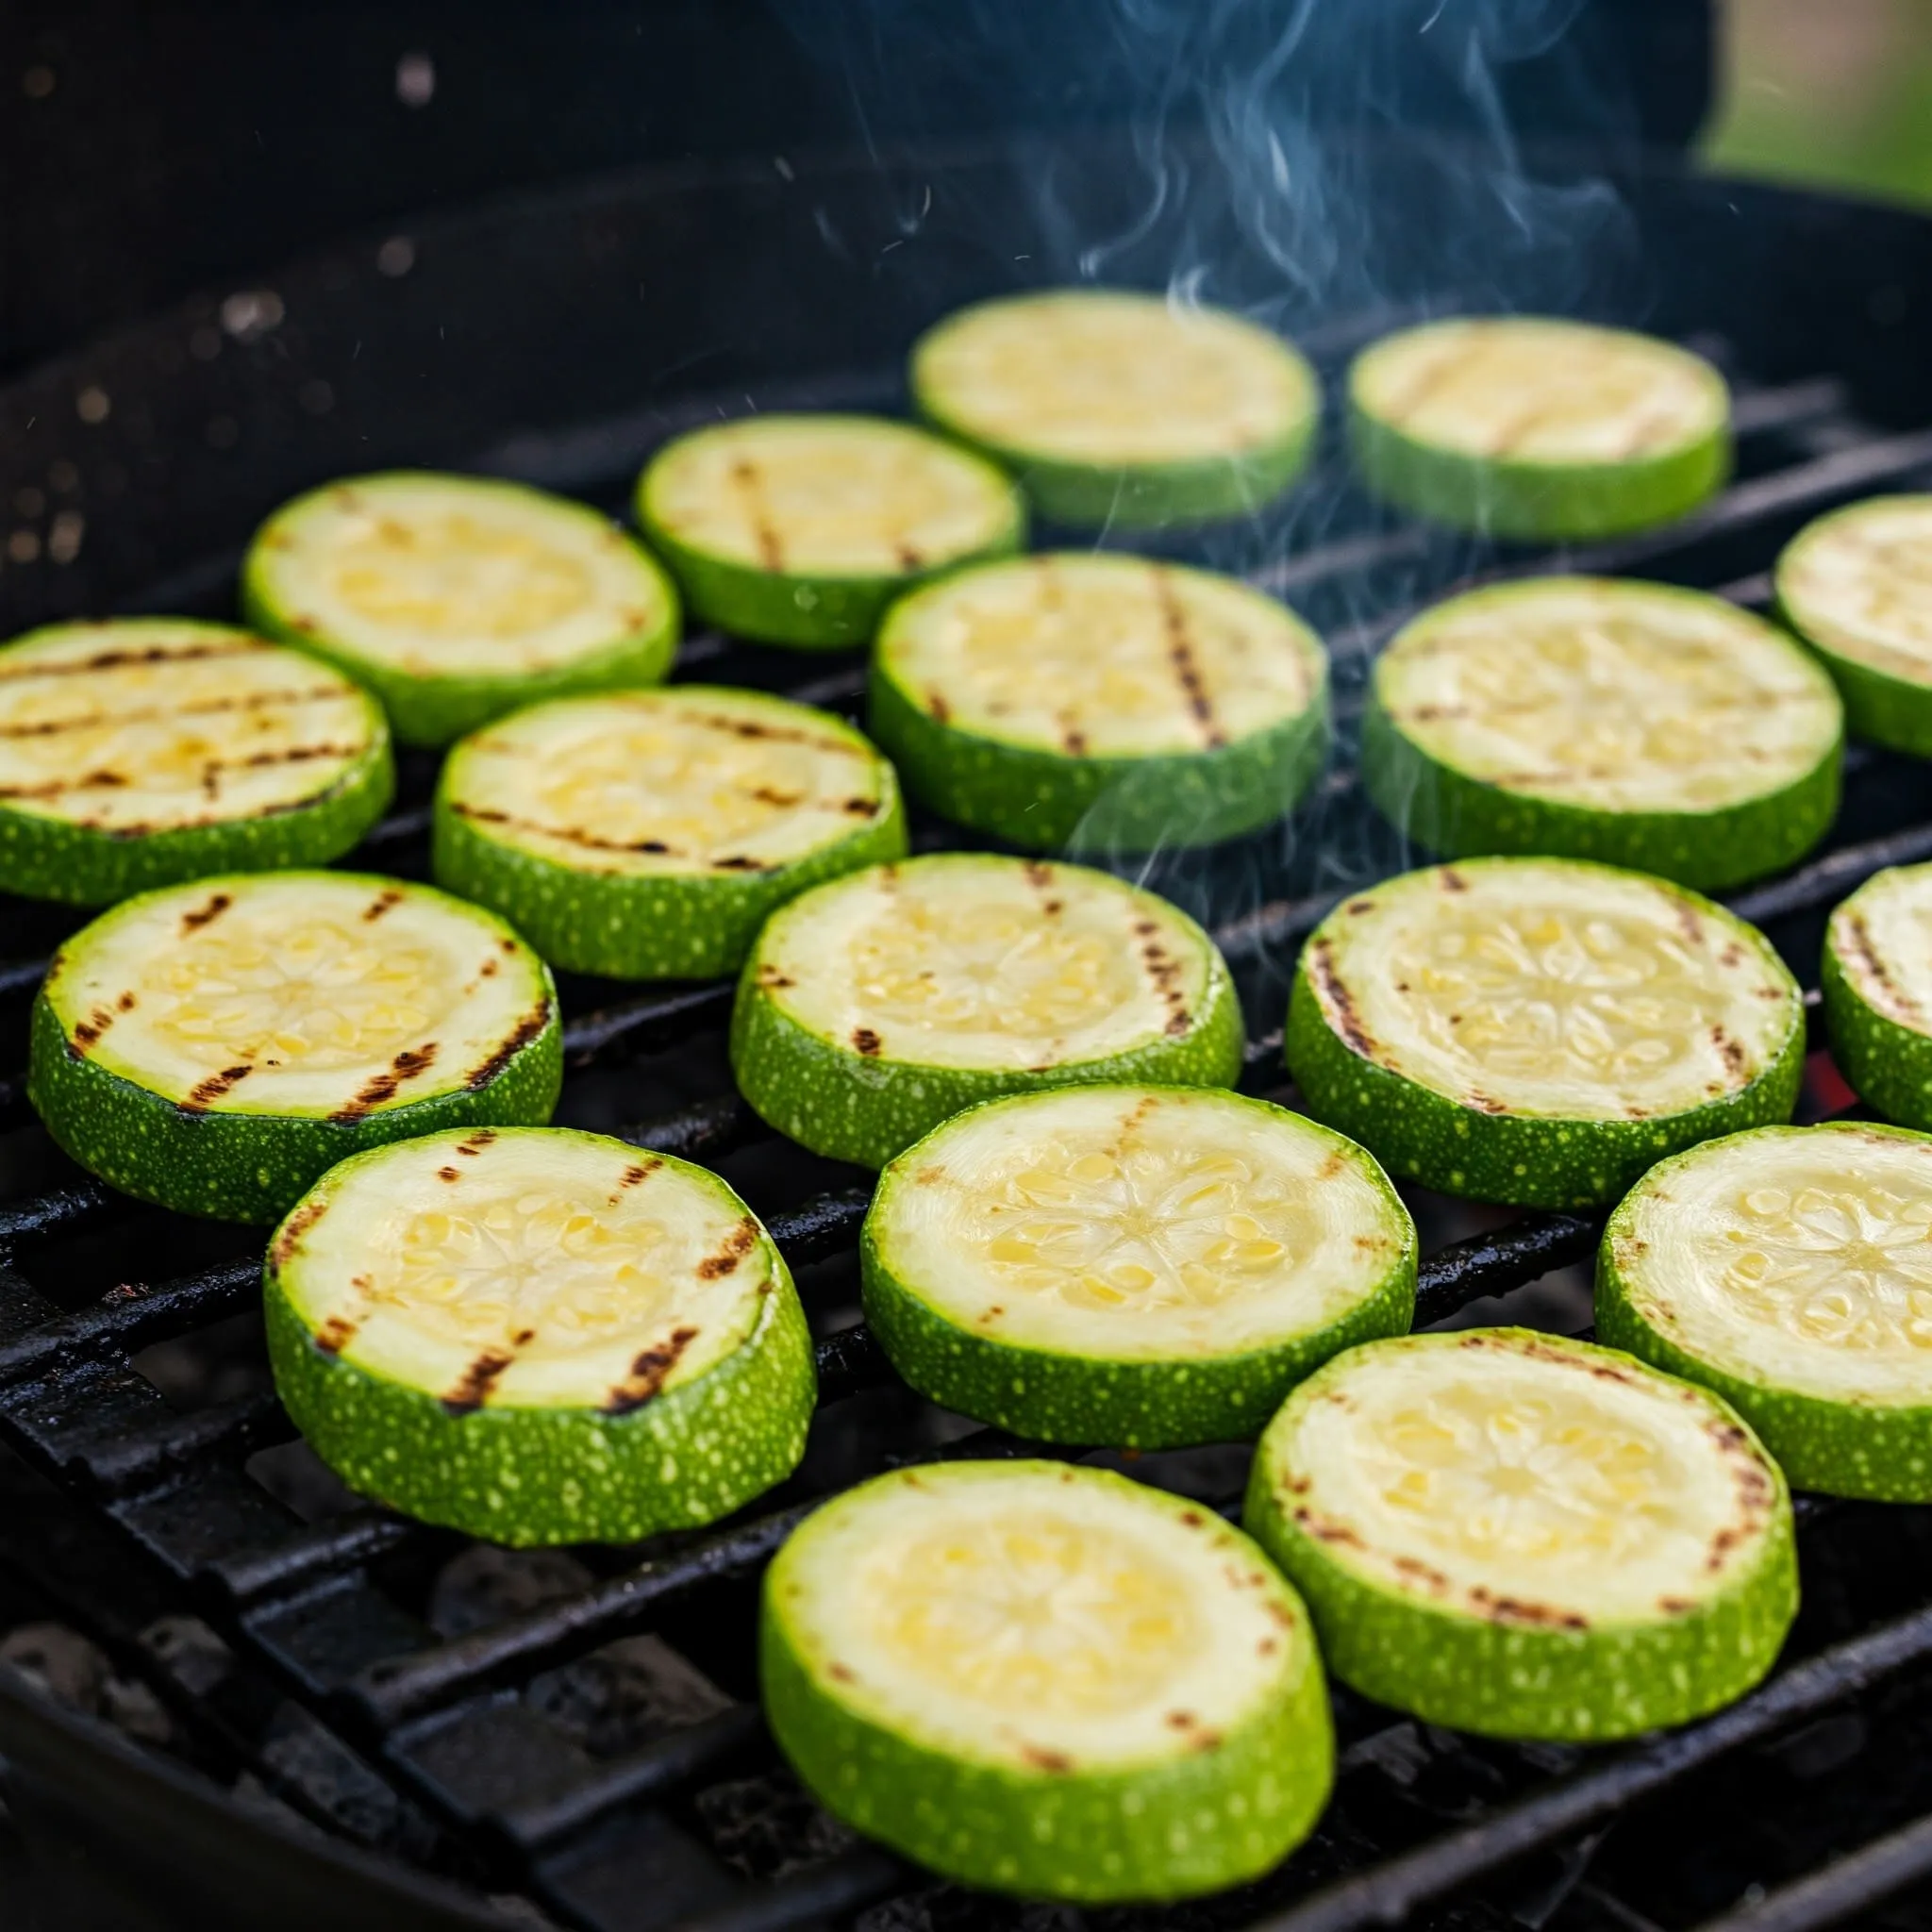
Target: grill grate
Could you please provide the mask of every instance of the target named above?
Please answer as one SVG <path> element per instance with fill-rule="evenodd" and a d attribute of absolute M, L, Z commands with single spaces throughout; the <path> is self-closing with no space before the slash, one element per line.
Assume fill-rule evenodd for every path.
<path fill-rule="evenodd" d="M 358 1505 L 301 1514 L 264 1470 L 293 1431 L 262 1385 L 198 1407 L 174 1408 L 134 1359 L 249 1316 L 259 1282 L 248 1236 L 193 1226 L 128 1203 L 46 1155 L 17 1078 L 0 1079 L 0 1127 L 15 1127 L 40 1179 L 0 1205 L 0 1440 L 208 1621 L 270 1698 L 288 1697 L 322 1747 L 292 1763 L 235 1734 L 228 1748 L 314 1819 L 372 1840 L 352 1801 L 386 1785 L 414 1818 L 421 1861 L 480 1883 L 514 1887 L 592 1932 L 648 1932 L 672 1924 L 756 1932 L 875 1911 L 874 1932 L 1012 1924 L 1023 1910 L 933 1886 L 881 1851 L 851 1843 L 801 1865 L 812 1830 L 777 1822 L 774 1874 L 748 1881 L 718 1857 L 715 1794 L 774 1774 L 748 1662 L 755 1576 L 815 1496 L 893 1460 L 1060 1453 L 943 1418 L 904 1391 L 862 1325 L 820 1339 L 821 1423 L 802 1474 L 724 1527 L 585 1558 L 605 1571 L 550 1601 L 439 1641 L 424 1615 L 425 1579 L 461 1547 L 455 1538 Z M 1261 1887 L 1165 1915 L 1164 1923 L 1307 1932 L 1401 1923 L 1641 1928 L 1692 1924 L 1790 1931 L 1838 1923 L 1932 1873 L 1932 1793 L 1890 1774 L 1918 1723 L 1910 1687 L 1932 1657 L 1932 1592 L 1913 1572 L 1932 1551 L 1932 1514 L 1800 1501 L 1809 1605 L 1786 1668 L 1740 1704 L 1686 1730 L 1608 1755 L 1486 1744 L 1423 1730 L 1338 1691 L 1342 1773 L 1335 1804 L 1308 1846 Z M 638 1145 L 725 1164 L 769 1224 L 820 1317 L 852 1302 L 852 1245 L 868 1196 L 856 1174 L 780 1144 L 729 1091 L 718 1041 L 731 989 L 708 985 L 643 993 L 566 985 L 567 1117 L 620 1131 Z M 1797 525 L 1841 499 L 1932 477 L 1932 431 L 1883 436 L 1847 414 L 1842 386 L 1829 377 L 1739 391 L 1743 481 L 1674 529 L 1566 555 L 1564 568 L 1657 575 L 1763 607 L 1774 552 Z M 1194 906 L 1241 904 L 1215 931 L 1241 980 L 1252 1025 L 1243 1088 L 1291 1099 L 1279 1066 L 1283 962 L 1336 898 L 1407 859 L 1363 808 L 1343 764 L 1280 841 L 1155 862 L 1148 882 Z M 1344 738 L 1367 660 L 1415 600 L 1552 561 L 1457 544 L 1354 505 L 1331 541 L 1255 576 L 1328 626 Z M 1732 900 L 1808 975 L 1824 912 L 1878 867 L 1932 857 L 1932 788 L 1912 765 L 1854 748 L 1838 845 L 1797 871 Z M 641 1632 L 660 1632 L 712 1671 L 731 1701 L 612 1756 L 585 1753 L 530 1693 L 545 1674 Z M 1483 1225 L 1478 1211 L 1424 1198 L 1419 1327 L 1589 1258 L 1600 1223 L 1562 1213 Z M 1907 1737 L 1862 1749 L 1888 1808 L 1830 1819 L 1824 1840 L 1793 1825 L 1789 1776 L 1777 1832 L 1754 1842 L 1747 1825 L 1782 1760 L 1823 1722 Z M 1720 1842 L 1647 1857 L 1609 1830 L 1625 1808 L 1678 1786 L 1697 1792 L 1684 1830 Z M 1224 1451 L 1141 1460 L 1139 1471 L 1234 1508 L 1240 1467 Z M 779 684 L 798 666 L 707 636 L 686 646 L 683 671 Z M 412 806 L 377 828 L 358 861 L 409 874 L 424 871 L 427 811 Z M 861 675 L 846 667 L 791 689 L 812 702 L 854 708 Z M 0 964 L 0 999 L 18 1012 L 43 961 Z M 1791 1882 L 1731 1911 L 1747 1879 L 1768 1871 Z M 640 1089 L 676 1103 L 625 1124 Z M 1829 1067 L 1814 1059 L 1813 1113 L 1830 1103 Z M 172 1269 L 152 1283 L 125 1274 L 151 1253 Z M 110 1621 L 84 1591 L 66 1607 L 98 1627 Z M 16 908 L 15 931 L 46 930 L 45 914 Z M 945 843 L 943 827 L 921 824 L 915 842 Z"/>

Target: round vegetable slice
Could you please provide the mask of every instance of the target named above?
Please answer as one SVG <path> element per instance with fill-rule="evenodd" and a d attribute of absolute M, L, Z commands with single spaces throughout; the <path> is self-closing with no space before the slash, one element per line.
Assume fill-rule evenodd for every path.
<path fill-rule="evenodd" d="M 1860 738 L 1918 756 L 1932 756 L 1932 494 L 1884 496 L 1850 506 L 1816 520 L 1799 533 L 1779 558 L 1774 576 L 1780 608 L 1790 623 L 1820 655 L 1840 691 L 1850 730 Z"/>
<path fill-rule="evenodd" d="M 1303 1606 L 1246 1537 L 1197 1505 L 1099 1471 L 1017 1460 L 955 1463 L 899 1471 L 857 1487 L 817 1511 L 791 1537 L 766 1574 L 760 1641 L 764 1706 L 778 1743 L 823 1803 L 843 1820 L 948 1876 L 1007 1892 L 1088 1902 L 1173 1899 L 1226 1886 L 1266 1872 L 1307 1834 L 1333 1782 L 1333 1738 L 1322 1671 Z"/>
<path fill-rule="evenodd" d="M 0 647 L 0 890 L 79 905 L 106 905 L 139 891 L 211 873 L 322 863 L 351 848 L 388 808 L 395 783 L 387 724 L 375 701 L 328 665 L 227 626 L 164 617 L 45 626 Z"/>
<path fill-rule="evenodd" d="M 1932 863 L 1880 871 L 1837 908 L 1828 922 L 1821 973 L 1823 1001 L 1835 1061 L 1859 1096 L 1886 1117 L 1910 1127 L 1932 1130 Z"/>
<path fill-rule="evenodd" d="M 402 742 L 438 747 L 510 709 L 547 695 L 660 682 L 675 656 L 680 616 L 675 589 L 656 561 L 606 517 L 587 507 L 521 485 L 463 475 L 398 472 L 341 480 L 285 504 L 258 532 L 242 566 L 242 596 L 250 620 L 269 634 L 329 658 L 378 694 Z"/>
<path fill-rule="evenodd" d="M 184 1212 L 242 1221 L 275 1221 L 337 1160 L 377 1143 L 453 1126 L 539 1124 L 548 1118 L 561 1084 L 561 1033 L 546 966 L 496 916 L 427 887 L 342 872 L 289 872 L 218 876 L 134 897 L 98 918 L 58 949 L 39 992 L 32 1015 L 28 1094 L 54 1139 L 70 1156 L 119 1189 Z"/>
<path fill-rule="evenodd" d="M 685 687 L 553 701 L 500 721 L 456 746 L 445 764 L 435 808 L 435 873 L 441 885 L 504 914 L 557 967 L 620 977 L 715 976 L 737 971 L 766 915 L 810 884 L 905 853 L 905 816 L 891 767 L 860 734 L 826 713 L 746 691 Z"/>
<path fill-rule="evenodd" d="M 1148 1448 L 1255 1437 L 1291 1385 L 1339 1350 L 1373 1337 L 1407 1332 L 1415 1307 L 1416 1236 L 1410 1217 L 1373 1158 L 1349 1141 L 1281 1108 L 1224 1091 L 1098 1085 L 1018 1096 L 980 1106 L 942 1124 L 885 1169 L 860 1245 L 866 1316 L 898 1371 L 915 1389 L 946 1407 L 1034 1439 Z"/>
<path fill-rule="evenodd" d="M 1665 523 L 1691 509 L 1722 487 L 1731 467 L 1728 391 L 1717 370 L 1689 350 L 1640 334 L 1547 317 L 1450 318 L 1391 335 L 1357 356 L 1348 375 L 1350 434 L 1357 467 L 1374 491 L 1433 521 L 1506 538 L 1548 541 L 1603 536 Z"/>
<path fill-rule="evenodd" d="M 958 823 L 1036 850 L 1079 845 L 1132 850 L 1209 842 L 1264 826 L 1291 809 L 1321 768 L 1327 741 L 1327 664 L 1320 641 L 1286 608 L 1233 579 L 1128 556 L 1067 554 L 1016 559 L 968 569 L 913 593 L 894 607 L 881 630 L 871 676 L 871 726 L 919 798 Z"/>
<path fill-rule="evenodd" d="M 1745 1418 L 1799 1489 L 1912 1503 L 1932 1500 L 1932 1140 L 1892 1128 L 1843 1122 L 1805 1127 L 1763 1128 L 1707 1143 L 1653 1168 L 1610 1216 L 1598 1259 L 1596 1314 L 1599 1338 L 1661 1369 L 1718 1391 Z"/>
<path fill-rule="evenodd" d="M 269 1348 L 279 1395 L 312 1447 L 352 1488 L 424 1519 L 511 1545 L 633 1539 L 716 1520 L 784 1478 L 799 1462 L 817 1391 L 809 1333 L 786 1265 L 768 1235 L 724 1181 L 696 1166 L 601 1136 L 555 1128 L 456 1128 L 371 1150 L 335 1167 L 295 1207 L 272 1239 L 264 1272 Z"/>
<path fill-rule="evenodd" d="M 1657 1374 L 1616 1350 L 1507 1327 L 1372 1342 L 1338 1357 L 1296 1389 L 1264 1436 L 1252 1473 L 1243 1522 L 1306 1595 L 1329 1668 L 1358 1691 L 1431 1722 L 1488 1735 L 1587 1741 L 1624 1737 L 1693 1718 L 1735 1699 L 1769 1672 L 1796 1610 L 1798 1589 L 1790 1500 L 1780 1471 L 1731 1408 L 1710 1391 Z"/>
<path fill-rule="evenodd" d="M 1252 511 L 1282 493 L 1305 469 L 1320 412 L 1320 388 L 1306 359 L 1285 340 L 1231 313 L 1124 291 L 1059 290 L 985 302 L 945 319 L 919 341 L 911 359 L 911 385 L 925 418 L 1016 472 L 1040 512 L 1068 525 L 1140 526 L 1203 521 Z"/>
<path fill-rule="evenodd" d="M 647 465 L 637 487 L 639 521 L 676 575 L 693 612 L 739 636 L 786 646 L 836 647 L 870 641 L 889 602 L 921 579 L 972 558 L 1015 551 L 1024 538 L 1024 508 L 1009 479 L 981 458 L 913 427 L 881 418 L 802 414 L 755 417 L 694 431 L 669 442 Z"/>
<path fill-rule="evenodd" d="M 1837 810 L 1842 756 L 1842 709 L 1827 676 L 1785 633 L 1713 595 L 1629 580 L 1550 576 L 1507 584 L 1445 601 L 1403 628 L 1374 666 L 1364 721 L 1362 772 L 1371 797 L 1400 829 L 1441 854 L 1530 853 L 1588 858 L 1645 870 L 1707 889 L 1724 888 L 1792 864 L 1826 832 Z"/>
<path fill-rule="evenodd" d="M 1613 1203 L 1655 1160 L 1706 1138 L 1789 1119 L 1801 1079 L 1805 1031 L 1801 991 L 1765 937 L 1718 906 L 1664 881 L 1573 860 L 1501 858 L 1409 872 L 1345 900 L 1311 935 L 1292 981 L 1287 1031 L 1289 1061 L 1313 1113 L 1367 1147 L 1390 1170 L 1455 1194 L 1529 1207 L 1573 1207 Z"/>
<path fill-rule="evenodd" d="M 1166 901 L 1095 870 L 978 855 L 945 854 L 871 869 L 815 888 L 772 916 L 748 956 L 732 1018 L 731 1060 L 742 1094 L 768 1123 L 817 1153 L 877 1168 L 958 1110 L 1010 1091 L 1112 1080 L 1147 1080 L 1174 1086 L 1231 1086 L 1241 1067 L 1242 1019 L 1225 964 L 1201 927 Z"/>

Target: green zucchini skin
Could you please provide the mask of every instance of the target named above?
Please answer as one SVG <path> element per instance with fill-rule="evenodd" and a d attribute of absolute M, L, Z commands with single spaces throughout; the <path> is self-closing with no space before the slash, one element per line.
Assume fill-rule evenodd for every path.
<path fill-rule="evenodd" d="M 294 1310 L 278 1277 L 286 1228 L 271 1243 L 264 1268 L 264 1307 L 269 1355 L 278 1392 L 291 1418 L 323 1460 L 357 1491 L 420 1519 L 517 1548 L 581 1541 L 628 1542 L 664 1530 L 694 1527 L 726 1515 L 791 1474 L 803 1454 L 817 1385 L 810 1336 L 788 1270 L 776 1259 L 777 1291 L 766 1297 L 758 1324 L 744 1344 L 705 1374 L 620 1415 L 585 1408 L 485 1407 L 453 1414 L 438 1397 L 364 1370 L 322 1348 Z"/>
<path fill-rule="evenodd" d="M 1621 1257 L 1629 1248 L 1633 1204 L 1628 1198 L 1611 1214 L 1598 1250 L 1593 1311 L 1600 1340 L 1656 1368 L 1715 1391 L 1745 1420 L 1797 1490 L 1887 1502 L 1920 1503 L 1932 1500 L 1932 1407 L 1834 1401 L 1726 1372 L 1687 1349 L 1643 1316 L 1633 1304 Z M 1889 1133 L 1901 1140 L 1921 1141 L 1922 1135 L 1860 1124 L 1855 1130 L 1863 1135 Z M 1678 1161 L 1662 1162 L 1655 1174 L 1661 1184 Z"/>
<path fill-rule="evenodd" d="M 918 799 L 949 820 L 1031 851 L 1145 852 L 1176 844 L 1206 845 L 1259 829 L 1291 812 L 1325 764 L 1330 739 L 1327 684 L 1307 709 L 1266 730 L 1213 750 L 1141 758 L 1074 757 L 1011 743 L 940 723 L 908 693 L 875 656 L 869 678 L 868 731 L 900 768 L 903 780 Z"/>
<path fill-rule="evenodd" d="M 1357 472 L 1373 493 L 1433 523 L 1482 534 L 1528 541 L 1591 539 L 1631 532 L 1674 521 L 1723 489 L 1732 471 L 1733 448 L 1727 425 L 1692 444 L 1638 461 L 1594 466 L 1498 460 L 1461 453 L 1415 439 L 1361 408 L 1350 384 L 1346 432 Z"/>
<path fill-rule="evenodd" d="M 449 766 L 446 762 L 433 813 L 433 876 L 444 889 L 497 912 L 525 936 L 542 958 L 563 970 L 620 978 L 710 978 L 738 972 L 763 923 L 779 906 L 826 878 L 905 856 L 908 848 L 904 804 L 895 784 L 888 784 L 879 814 L 839 841 L 769 872 L 633 876 L 578 872 L 495 839 L 449 807 Z"/>
<path fill-rule="evenodd" d="M 75 1160 L 122 1191 L 186 1214 L 261 1224 L 277 1221 L 324 1173 L 349 1156 L 386 1142 L 464 1125 L 542 1125 L 555 1108 L 562 1083 L 562 1032 L 555 993 L 544 969 L 545 998 L 532 1033 L 485 1083 L 366 1114 L 347 1124 L 326 1118 L 193 1112 L 75 1052 L 43 989 L 36 995 L 30 1021 L 28 1096 L 51 1137 Z"/>
<path fill-rule="evenodd" d="M 1116 1083 L 1231 1088 L 1241 1071 L 1244 1031 L 1239 1001 L 1225 965 L 1215 953 L 1205 994 L 1188 1033 L 1103 1058 L 1059 1064 L 1041 1072 L 1008 1073 L 865 1058 L 812 1032 L 784 1011 L 758 982 L 755 954 L 741 977 L 730 1030 L 730 1060 L 740 1090 L 756 1112 L 778 1131 L 817 1154 L 877 1169 L 954 1114 L 1004 1094 L 1055 1086 Z"/>
<path fill-rule="evenodd" d="M 838 1818 L 944 1876 L 1008 1893 L 1093 1904 L 1179 1899 L 1259 1877 L 1306 1837 L 1326 1802 L 1333 1779 L 1333 1726 L 1321 1663 L 1307 1642 L 1286 1696 L 1223 1733 L 1214 1750 L 1191 1751 L 1162 1764 L 1110 1773 L 1023 1770 L 953 1756 L 908 1740 L 818 1690 L 787 1622 L 784 1600 L 786 1561 L 783 1551 L 765 1576 L 759 1643 L 762 1701 L 774 1736 L 821 1802 Z M 1259 1561 L 1244 1537 L 1236 1547 Z"/>
<path fill-rule="evenodd" d="M 1834 1060 L 1856 1093 L 1888 1120 L 1909 1128 L 1932 1132 L 1932 1037 L 1875 1010 L 1849 981 L 1839 949 L 1836 919 L 1827 933 L 1821 958 L 1821 995 Z"/>
<path fill-rule="evenodd" d="M 1836 684 L 1844 708 L 1847 732 L 1855 738 L 1914 757 L 1932 758 L 1932 686 L 1903 678 L 1832 652 L 1805 634 L 1786 606 L 1783 611 L 1787 621 L 1817 656 Z"/>
<path fill-rule="evenodd" d="M 1492 855 L 1544 856 L 1588 859 L 1651 874 L 1707 891 L 1722 891 L 1782 870 L 1801 859 L 1828 832 L 1840 802 L 1843 732 L 1812 769 L 1775 792 L 1702 813 L 1603 811 L 1528 795 L 1470 776 L 1424 753 L 1388 715 L 1372 676 L 1363 708 L 1360 769 L 1364 788 L 1377 808 L 1404 834 L 1436 854 L 1452 858 Z"/>

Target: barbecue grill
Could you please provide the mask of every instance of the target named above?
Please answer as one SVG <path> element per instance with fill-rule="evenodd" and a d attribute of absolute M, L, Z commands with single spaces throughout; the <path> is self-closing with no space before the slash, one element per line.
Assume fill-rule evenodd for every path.
<path fill-rule="evenodd" d="M 558 1118 L 719 1166 L 769 1224 L 818 1325 L 822 1410 L 800 1474 L 727 1524 L 637 1547 L 501 1563 L 333 1489 L 270 1393 L 257 1323 L 260 1236 L 165 1215 L 112 1194 L 53 1154 L 23 1099 L 26 1003 L 72 913 L 7 901 L 0 1147 L 0 1622 L 50 1617 L 87 1634 L 167 1717 L 171 1752 L 55 1705 L 0 1668 L 6 1804 L 35 1845 L 62 1926 L 565 1924 L 608 1932 L 748 1932 L 858 1921 L 871 1932 L 955 1932 L 1073 1920 L 942 1885 L 831 1827 L 782 1773 L 758 1714 L 751 1635 L 759 1570 L 814 1498 L 900 1459 L 1041 1452 L 912 1398 L 853 1316 L 865 1177 L 776 1141 L 731 1092 L 722 1044 L 730 988 L 564 983 L 571 1072 Z M 791 160 L 633 175 L 383 234 L 108 341 L 0 394 L 0 632 L 81 610 L 227 612 L 240 546 L 273 504 L 326 476 L 409 462 L 509 474 L 616 508 L 645 454 L 677 428 L 754 407 L 900 407 L 902 352 L 918 329 L 965 300 L 1079 274 L 1077 243 L 1108 236 L 1107 279 L 1160 287 L 1179 263 L 1213 267 L 1203 292 L 1289 326 L 1331 382 L 1351 350 L 1395 324 L 1463 307 L 1557 306 L 1683 338 L 1724 364 L 1737 391 L 1738 479 L 1705 509 L 1669 529 L 1549 557 L 1404 523 L 1354 492 L 1332 449 L 1307 486 L 1260 519 L 1171 544 L 1288 598 L 1324 630 L 1334 656 L 1343 749 L 1293 823 L 1232 847 L 1118 861 L 1212 924 L 1241 980 L 1250 1025 L 1246 1090 L 1286 1099 L 1280 1013 L 1297 943 L 1336 898 L 1411 858 L 1356 795 L 1347 724 L 1373 651 L 1414 606 L 1485 576 L 1561 567 L 1657 576 L 1764 607 L 1775 551 L 1811 515 L 1861 494 L 1932 481 L 1932 232 L 1909 216 L 1647 167 L 1620 181 L 1616 221 L 1513 250 L 1502 209 L 1471 230 L 1453 153 L 1392 145 L 1348 159 L 1350 189 L 1412 242 L 1359 286 L 1292 289 L 1243 223 L 1241 182 L 1197 168 L 1191 193 L 1150 205 L 1144 153 L 1097 142 L 847 167 Z M 1627 1932 L 1932 1923 L 1932 1511 L 1799 1499 L 1806 1607 L 1780 1671 L 1737 1706 L 1677 1733 L 1607 1752 L 1500 1744 L 1434 1731 L 1338 1690 L 1338 1795 L 1311 1840 L 1261 1885 L 1159 1914 L 1160 1924 L 1311 1932 L 1386 1924 Z M 1824 913 L 1877 867 L 1932 857 L 1932 774 L 1857 746 L 1833 841 L 1801 869 L 1733 897 L 1813 986 Z M 1598 1224 L 1568 1213 L 1507 1217 L 1414 1194 L 1424 1241 L 1418 1326 L 1533 1285 L 1538 1319 L 1575 1329 L 1589 1315 L 1569 1268 L 1591 1255 Z M 857 657 L 801 658 L 696 634 L 678 671 L 853 709 L 862 691 Z M 423 876 L 430 768 L 406 759 L 399 805 L 350 863 Z M 1134 1472 L 1233 1508 L 1246 1457 L 1215 1449 L 1137 1458 Z M 627 1671 L 649 1684 L 620 1722 L 588 1722 L 583 1700 Z M 1803 1103 L 1812 1118 L 1853 1102 L 1818 1052 Z"/>

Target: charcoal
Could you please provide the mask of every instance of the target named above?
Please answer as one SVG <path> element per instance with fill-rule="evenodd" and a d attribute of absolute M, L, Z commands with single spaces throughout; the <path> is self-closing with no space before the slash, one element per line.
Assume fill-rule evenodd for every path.
<path fill-rule="evenodd" d="M 718 1714 L 732 1702 L 687 1659 L 658 1638 L 646 1635 L 616 1641 L 584 1658 L 535 1677 L 525 1694 L 527 1702 L 549 1716 L 594 1757 L 611 1757 L 637 1748 L 651 1739 Z"/>
<path fill-rule="evenodd" d="M 586 1566 L 565 1552 L 555 1550 L 510 1550 L 477 1544 L 461 1553 L 441 1568 L 431 1589 L 426 1620 L 441 1637 L 453 1638 L 499 1624 L 589 1588 L 593 1579 Z"/>
<path fill-rule="evenodd" d="M 855 1834 L 822 1810 L 788 1771 L 775 1770 L 757 1776 L 714 1785 L 697 1794 L 695 1807 L 714 1851 L 724 1862 L 753 1881 L 771 1881 L 817 1863 L 859 1842 Z"/>

